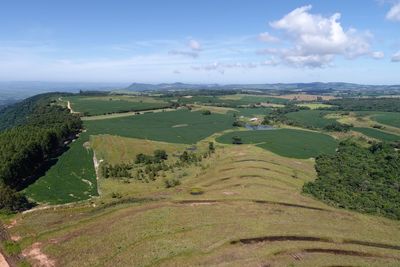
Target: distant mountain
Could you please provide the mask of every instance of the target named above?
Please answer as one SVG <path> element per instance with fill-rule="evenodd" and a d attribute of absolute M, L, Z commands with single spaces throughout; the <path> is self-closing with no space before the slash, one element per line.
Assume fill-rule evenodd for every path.
<path fill-rule="evenodd" d="M 157 91 L 170 90 L 195 90 L 204 89 L 237 90 L 264 90 L 297 91 L 326 91 L 328 92 L 333 90 L 338 91 L 343 91 L 348 90 L 352 91 L 365 90 L 400 90 L 400 85 L 367 85 L 339 82 L 331 82 L 327 83 L 317 82 L 311 83 L 285 83 L 263 84 L 230 84 L 226 85 L 212 84 L 197 84 L 175 83 L 148 84 L 140 83 L 133 83 L 124 90 L 135 91 L 144 91 L 153 90 Z"/>
<path fill-rule="evenodd" d="M 73 82 L 57 82 L 23 81 L 0 82 L 0 100 L 11 100 L 9 99 L 20 100 L 38 94 L 43 93 L 59 91 L 66 92 L 71 92 L 75 93 L 80 91 L 78 90 L 99 90 L 104 91 L 113 90 L 121 88 L 124 88 L 130 84 L 126 83 L 95 83 Z"/>

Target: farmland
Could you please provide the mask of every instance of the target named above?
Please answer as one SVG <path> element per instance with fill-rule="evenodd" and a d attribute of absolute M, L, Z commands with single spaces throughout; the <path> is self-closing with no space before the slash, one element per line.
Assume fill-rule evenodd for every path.
<path fill-rule="evenodd" d="M 370 117 L 374 120 L 375 120 L 380 123 L 400 128 L 400 113 L 390 112 L 381 112 L 379 113 Z"/>
<path fill-rule="evenodd" d="M 376 129 L 370 128 L 361 128 L 355 127 L 357 128 L 353 128 L 353 130 L 361 133 L 369 137 L 371 137 L 380 140 L 389 142 L 396 141 L 400 140 L 400 136 L 384 132 Z"/>
<path fill-rule="evenodd" d="M 218 114 L 204 115 L 200 112 L 192 112 L 185 110 L 178 110 L 180 111 L 170 112 L 148 113 L 142 115 L 109 119 L 105 120 L 89 121 L 85 121 L 85 126 L 92 135 L 99 134 L 106 134 L 117 135 L 125 137 L 129 137 L 176 143 L 193 144 L 217 132 L 232 128 L 233 118 L 232 114 Z"/>
<path fill-rule="evenodd" d="M 313 110 L 302 110 L 300 111 L 286 114 L 286 117 L 298 124 L 306 127 L 317 128 L 322 128 L 334 122 L 335 122 L 335 120 L 326 118 L 324 117 L 329 113 L 325 111 Z"/>
<path fill-rule="evenodd" d="M 170 106 L 170 103 L 160 100 L 149 97 L 133 96 L 115 96 L 111 95 L 109 96 L 79 96 L 67 97 L 63 98 L 63 101 L 70 101 L 72 110 L 86 115 L 99 115 L 113 113 L 118 113 L 132 111 L 150 110 L 153 109 L 166 108 Z"/>
<path fill-rule="evenodd" d="M 315 157 L 323 153 L 334 153 L 336 146 L 336 142 L 332 137 L 319 133 L 308 131 L 289 129 L 278 129 L 276 130 L 252 131 L 230 132 L 216 139 L 218 140 L 216 141 L 227 144 L 231 144 L 234 137 L 239 137 L 244 144 L 254 144 L 259 147 L 269 150 L 279 155 L 288 157 L 299 158 L 306 158 Z"/>
<path fill-rule="evenodd" d="M 93 153 L 91 149 L 84 144 L 89 140 L 87 133 L 83 133 L 77 140 L 69 145 L 69 149 L 57 159 L 57 163 L 50 168 L 39 180 L 25 189 L 26 194 L 31 198 L 41 203 L 60 204 L 89 199 L 90 198 L 98 195 L 97 190 L 97 185 L 96 176 L 93 164 Z"/>

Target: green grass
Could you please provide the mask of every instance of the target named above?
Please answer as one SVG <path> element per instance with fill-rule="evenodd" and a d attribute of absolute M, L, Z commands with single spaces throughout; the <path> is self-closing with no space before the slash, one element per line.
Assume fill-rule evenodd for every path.
<path fill-rule="evenodd" d="M 72 109 L 76 112 L 82 113 L 86 115 L 99 115 L 111 113 L 116 113 L 132 111 L 138 111 L 154 109 L 170 107 L 170 103 L 156 99 L 148 97 L 122 96 L 100 96 L 96 97 L 80 96 L 69 97 L 63 98 L 63 100 L 71 102 Z"/>
<path fill-rule="evenodd" d="M 279 129 L 275 130 L 253 131 L 231 132 L 223 135 L 217 139 L 218 142 L 227 144 L 231 144 L 234 136 L 240 137 L 244 144 L 255 144 L 260 147 L 282 156 L 297 158 L 308 158 L 317 156 L 324 153 L 334 153 L 337 143 L 332 137 L 324 134 L 314 132 L 290 129 Z"/>
<path fill-rule="evenodd" d="M 107 134 L 116 135 L 124 137 L 129 137 L 174 143 L 193 144 L 217 132 L 232 128 L 233 118 L 232 114 L 218 114 L 204 115 L 200 112 L 192 112 L 185 110 L 154 113 L 149 113 L 127 117 L 116 118 L 104 120 L 90 121 L 85 121 L 85 126 L 91 135 L 100 134 Z"/>
<path fill-rule="evenodd" d="M 400 140 L 400 136 L 388 133 L 375 129 L 371 128 L 367 128 L 355 127 L 356 128 L 352 128 L 352 130 L 359 132 L 369 137 L 370 137 L 384 141 L 391 142 Z"/>
<path fill-rule="evenodd" d="M 62 154 L 58 159 L 57 163 L 48 170 L 45 175 L 41 177 L 33 184 L 24 190 L 27 196 L 41 203 L 60 204 L 89 199 L 92 196 L 97 196 L 97 184 L 93 161 L 93 153 L 90 149 L 86 149 L 83 145 L 88 139 L 88 133 L 82 133 L 80 138 L 69 145 L 69 150 Z"/>
<path fill-rule="evenodd" d="M 304 127 L 318 128 L 322 128 L 326 126 L 335 122 L 337 120 L 324 118 L 325 115 L 329 114 L 329 112 L 316 110 L 302 110 L 297 112 L 293 112 L 286 114 L 286 117 Z"/>
<path fill-rule="evenodd" d="M 303 107 L 307 107 L 311 109 L 312 110 L 317 109 L 330 108 L 334 106 L 332 105 L 325 104 L 319 103 L 305 103 L 303 104 L 298 104 L 297 106 Z"/>
<path fill-rule="evenodd" d="M 95 205 L 56 208 L 17 215 L 17 224 L 8 230 L 14 236 L 20 236 L 21 249 L 29 254 L 34 243 L 36 249 L 61 266 L 221 266 L 258 266 L 273 262 L 273 266 L 385 266 L 398 266 L 400 250 L 391 248 L 397 245 L 400 238 L 399 221 L 334 208 L 300 193 L 303 183 L 315 179 L 314 161 L 282 157 L 251 145 L 218 147 L 213 157 L 203 163 L 206 167 L 200 172 L 191 173 L 183 179 L 181 185 L 168 189 L 163 186 L 157 194 L 151 192 L 144 195 L 154 200 L 134 199 L 138 195 L 121 192 L 123 199 L 104 200 L 103 196 L 95 201 Z M 297 241 L 289 240 L 256 242 L 249 244 L 236 242 L 240 239 L 282 236 L 314 237 L 316 241 Z M 332 253 L 307 253 L 304 249 L 331 249 Z M 204 193 L 200 195 L 191 195 L 193 188 L 200 188 Z M 29 256 L 25 259 L 35 265 L 36 261 Z M 362 253 L 370 253 L 378 257 L 365 257 Z M 353 239 L 355 244 L 342 242 Z M 317 238 L 324 238 L 325 242 L 319 242 Z M 336 249 L 344 254 L 334 253 Z M 126 186 L 121 182 L 121 188 Z"/>
<path fill-rule="evenodd" d="M 400 128 L 400 113 L 390 112 L 380 112 L 379 114 L 373 115 L 370 117 L 374 120 L 375 120 L 380 123 Z"/>

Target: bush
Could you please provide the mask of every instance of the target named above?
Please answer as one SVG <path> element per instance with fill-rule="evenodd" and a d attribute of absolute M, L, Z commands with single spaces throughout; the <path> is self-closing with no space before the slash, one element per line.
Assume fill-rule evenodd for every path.
<path fill-rule="evenodd" d="M 166 188 L 171 188 L 177 186 L 181 184 L 180 180 L 176 179 L 177 178 L 174 178 L 170 179 L 165 179 L 164 182 Z"/>
<path fill-rule="evenodd" d="M 211 111 L 209 110 L 203 110 L 202 113 L 204 115 L 211 115 Z"/>
<path fill-rule="evenodd" d="M 27 210 L 33 206 L 23 194 L 19 193 L 5 185 L 0 185 L 0 211 L 2 210 L 6 212 L 15 212 Z"/>
<path fill-rule="evenodd" d="M 203 189 L 199 188 L 195 187 L 197 188 L 193 188 L 190 190 L 190 194 L 193 195 L 200 195 L 204 193 Z"/>
<path fill-rule="evenodd" d="M 243 144 L 242 139 L 241 138 L 237 136 L 233 136 L 232 139 L 232 144 L 237 144 L 238 145 Z"/>

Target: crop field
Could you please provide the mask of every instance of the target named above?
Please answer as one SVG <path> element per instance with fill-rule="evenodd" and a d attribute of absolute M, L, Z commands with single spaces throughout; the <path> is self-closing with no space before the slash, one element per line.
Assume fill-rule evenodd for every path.
<path fill-rule="evenodd" d="M 57 163 L 50 168 L 45 175 L 39 178 L 36 182 L 25 189 L 26 195 L 40 203 L 59 204 L 67 203 L 81 200 L 85 200 L 98 195 L 97 188 L 96 176 L 93 163 L 93 153 L 91 149 L 84 147 L 84 143 L 89 140 L 87 133 L 82 133 L 80 138 L 73 142 L 69 146 L 69 150 L 63 153 L 58 159 Z"/>
<path fill-rule="evenodd" d="M 274 130 L 246 131 L 227 133 L 216 139 L 219 143 L 231 144 L 234 137 L 239 137 L 244 144 L 254 144 L 257 146 L 265 149 L 282 156 L 297 158 L 308 158 L 317 156 L 324 153 L 334 153 L 337 143 L 333 138 L 327 135 L 319 133 L 308 131 L 289 129 L 278 129 Z"/>
<path fill-rule="evenodd" d="M 333 105 L 318 103 L 307 103 L 303 104 L 298 104 L 298 106 L 303 107 L 307 107 L 311 109 L 311 110 L 318 109 L 329 108 L 333 107 Z"/>
<path fill-rule="evenodd" d="M 74 112 L 78 112 L 87 115 L 99 115 L 111 113 L 117 113 L 133 111 L 149 110 L 153 109 L 166 108 L 170 106 L 170 103 L 164 101 L 149 97 L 135 96 L 115 96 L 111 95 L 109 96 L 80 96 L 66 97 L 62 99 L 65 101 L 70 101 L 72 108 Z"/>
<path fill-rule="evenodd" d="M 326 111 L 312 110 L 301 110 L 297 112 L 293 112 L 286 114 L 286 117 L 302 126 L 316 128 L 322 128 L 326 126 L 335 122 L 337 120 L 326 118 L 324 117 L 330 113 Z"/>
<path fill-rule="evenodd" d="M 18 215 L 8 225 L 11 236 L 19 239 L 20 247 L 34 266 L 39 263 L 38 259 L 57 266 L 218 266 L 372 266 L 398 266 L 400 260 L 399 233 L 400 222 L 331 207 L 300 193 L 303 183 L 315 179 L 313 161 L 281 157 L 251 145 L 219 147 L 202 172 L 188 176 L 178 188 L 162 189 L 157 193 L 149 193 L 147 197 L 138 198 L 126 192 L 121 200 L 94 200 L 94 204 L 83 204 L 68 208 L 60 207 Z M 204 193 L 200 195 L 190 195 L 191 188 L 202 188 Z"/>
<path fill-rule="evenodd" d="M 395 127 L 400 128 L 400 113 L 390 112 L 379 112 L 379 114 L 373 115 L 370 117 L 374 120 L 375 120 L 380 123 Z"/>
<path fill-rule="evenodd" d="M 195 103 L 199 104 L 212 105 L 223 105 L 231 107 L 244 106 L 255 104 L 263 103 L 280 104 L 285 104 L 290 100 L 275 97 L 259 95 L 248 95 L 236 94 L 238 95 L 214 96 L 190 96 L 175 98 L 165 98 L 168 100 L 173 101 L 177 101 L 182 104 L 193 104 Z"/>
<path fill-rule="evenodd" d="M 124 137 L 129 137 L 174 143 L 193 144 L 217 132 L 232 128 L 232 124 L 234 119 L 232 114 L 218 114 L 204 115 L 200 112 L 192 112 L 185 110 L 179 110 L 171 112 L 147 113 L 140 115 L 102 120 L 90 121 L 85 121 L 85 126 L 91 135 L 102 134 L 107 134 L 116 135 Z"/>
<path fill-rule="evenodd" d="M 352 128 L 352 130 L 359 132 L 369 137 L 371 137 L 380 140 L 389 142 L 396 141 L 400 140 L 400 136 L 384 132 L 376 129 L 370 128 L 364 128 L 354 127 L 356 128 Z"/>

